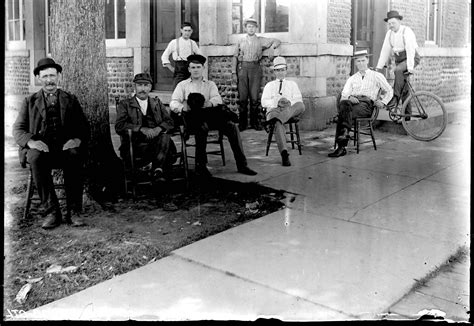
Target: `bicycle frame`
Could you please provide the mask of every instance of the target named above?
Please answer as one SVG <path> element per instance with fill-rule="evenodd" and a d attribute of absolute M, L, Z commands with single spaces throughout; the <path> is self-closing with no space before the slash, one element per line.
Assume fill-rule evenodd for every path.
<path fill-rule="evenodd" d="M 404 114 L 401 110 L 405 104 L 405 101 L 412 95 L 416 93 L 413 87 L 410 82 L 410 75 L 407 75 L 405 79 L 405 83 L 402 89 L 401 94 L 405 93 L 407 86 L 408 88 L 408 95 L 405 100 L 399 108 L 398 102 L 396 107 L 388 108 L 390 117 L 393 120 L 399 120 L 406 117 L 414 117 L 419 118 L 426 119 L 428 116 L 421 103 L 418 98 L 415 98 L 416 102 L 416 107 L 419 114 L 410 113 L 412 114 Z"/>

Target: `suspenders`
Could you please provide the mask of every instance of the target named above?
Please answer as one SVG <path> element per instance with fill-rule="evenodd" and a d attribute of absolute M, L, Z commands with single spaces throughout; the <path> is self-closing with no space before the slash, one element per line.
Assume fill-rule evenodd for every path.
<path fill-rule="evenodd" d="M 179 38 L 177 38 L 176 41 L 176 45 L 177 59 L 181 59 L 180 58 L 184 61 L 186 61 L 186 59 L 181 57 L 179 51 Z M 191 53 L 191 54 L 195 54 L 193 50 L 192 42 L 190 39 Z"/>

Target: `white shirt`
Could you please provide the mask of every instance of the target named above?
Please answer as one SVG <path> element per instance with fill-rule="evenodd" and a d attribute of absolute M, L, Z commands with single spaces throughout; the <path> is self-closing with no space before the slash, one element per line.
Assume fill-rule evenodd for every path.
<path fill-rule="evenodd" d="M 201 51 L 195 41 L 191 39 L 185 40 L 182 36 L 178 39 L 179 43 L 179 53 L 177 52 L 176 39 L 172 39 L 165 50 L 162 55 L 161 59 L 163 66 L 170 63 L 169 57 L 171 53 L 174 61 L 186 61 L 188 56 L 192 54 L 197 54 L 202 55 Z"/>
<path fill-rule="evenodd" d="M 135 97 L 141 109 L 141 113 L 142 111 L 143 115 L 146 115 L 146 113 L 148 105 L 148 99 L 144 100 L 142 100 L 137 97 Z"/>
<path fill-rule="evenodd" d="M 407 70 L 414 70 L 414 63 L 415 51 L 418 47 L 415 34 L 411 28 L 407 26 L 401 25 L 397 32 L 393 32 L 392 30 L 388 30 L 385 37 L 382 47 L 380 55 L 376 68 L 379 69 L 383 68 L 387 62 L 391 54 L 406 51 L 407 57 Z"/>
<path fill-rule="evenodd" d="M 380 88 L 385 92 L 382 92 L 382 97 L 381 101 L 386 105 L 390 100 L 393 96 L 393 91 L 391 87 L 385 78 L 381 73 L 368 69 L 365 74 L 364 78 L 362 78 L 362 74 L 359 72 L 356 73 L 349 78 L 344 86 L 341 97 L 341 101 L 342 100 L 348 99 L 349 96 L 363 95 L 369 97 L 371 100 L 376 101 Z"/>
<path fill-rule="evenodd" d="M 186 101 L 190 93 L 199 93 L 203 95 L 206 101 L 210 101 L 214 107 L 223 103 L 222 99 L 218 91 L 216 84 L 212 81 L 207 80 L 203 79 L 196 81 L 189 78 L 178 83 L 172 95 L 170 106 L 171 111 L 176 113 L 180 113 L 183 109 L 184 105 L 184 101 Z"/>
<path fill-rule="evenodd" d="M 281 91 L 279 93 L 280 82 L 279 78 L 266 84 L 263 91 L 262 95 L 261 102 L 262 107 L 269 109 L 275 109 L 278 105 L 278 101 L 283 97 L 289 100 L 292 106 L 297 102 L 303 102 L 301 93 L 296 82 L 290 80 L 284 79 L 283 80 Z"/>

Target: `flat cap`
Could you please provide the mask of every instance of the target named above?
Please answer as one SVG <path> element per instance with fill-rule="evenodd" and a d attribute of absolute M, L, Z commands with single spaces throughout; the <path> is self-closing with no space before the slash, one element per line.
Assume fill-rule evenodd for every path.
<path fill-rule="evenodd" d="M 153 82 L 153 81 L 150 74 L 148 73 L 138 73 L 140 74 L 136 74 L 133 80 L 134 83 L 145 82 L 152 84 Z"/>
<path fill-rule="evenodd" d="M 188 63 L 192 62 L 195 63 L 199 63 L 203 65 L 206 61 L 206 58 L 203 56 L 198 54 L 194 54 L 187 57 L 187 59 Z"/>

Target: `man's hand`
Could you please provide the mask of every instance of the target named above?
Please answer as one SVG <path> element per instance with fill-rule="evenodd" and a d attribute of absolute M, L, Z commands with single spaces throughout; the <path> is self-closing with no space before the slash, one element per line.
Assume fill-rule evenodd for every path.
<path fill-rule="evenodd" d="M 156 137 L 161 133 L 163 129 L 160 127 L 158 126 L 156 127 L 152 129 L 151 128 L 152 136 L 151 138 L 155 138 Z"/>
<path fill-rule="evenodd" d="M 278 104 L 279 107 L 286 107 L 291 105 L 291 103 L 287 98 L 283 97 L 279 99 Z"/>
<path fill-rule="evenodd" d="M 351 103 L 354 104 L 358 104 L 360 103 L 358 99 L 357 98 L 353 96 L 349 96 L 349 98 L 348 98 Z"/>
<path fill-rule="evenodd" d="M 146 127 L 141 127 L 140 129 L 140 133 L 141 132 L 145 135 L 147 139 L 152 139 L 153 137 L 153 133 L 154 135 L 153 129 Z"/>
<path fill-rule="evenodd" d="M 274 56 L 274 51 L 276 50 L 272 47 L 274 46 L 270 47 L 267 51 L 269 60 L 273 60 Z"/>
<path fill-rule="evenodd" d="M 165 65 L 174 75 L 175 69 L 172 65 L 168 63 L 169 64 L 165 64 Z"/>
<path fill-rule="evenodd" d="M 37 151 L 49 152 L 49 148 L 43 141 L 39 140 L 35 141 L 30 139 L 27 144 L 27 145 L 29 148 L 39 150 Z"/>
<path fill-rule="evenodd" d="M 183 106 L 182 111 L 186 112 L 191 111 L 191 110 L 188 104 L 187 105 L 187 100 L 184 100 L 183 102 Z"/>
<path fill-rule="evenodd" d="M 74 148 L 79 147 L 81 143 L 81 140 L 77 138 L 73 139 L 69 139 L 63 146 L 62 150 L 66 150 Z"/>
<path fill-rule="evenodd" d="M 374 104 L 379 110 L 383 110 L 385 108 L 385 104 L 380 100 L 376 100 L 374 103 Z"/>
<path fill-rule="evenodd" d="M 204 108 L 210 107 L 214 107 L 213 106 L 212 102 L 208 101 L 205 101 L 203 105 Z"/>

